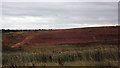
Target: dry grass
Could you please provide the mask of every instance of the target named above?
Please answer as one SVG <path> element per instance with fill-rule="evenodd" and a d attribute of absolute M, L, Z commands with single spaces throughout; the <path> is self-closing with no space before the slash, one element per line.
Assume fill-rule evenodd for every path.
<path fill-rule="evenodd" d="M 11 66 L 11 64 L 14 64 L 18 66 L 30 66 L 34 64 L 34 65 L 39 66 L 60 66 L 59 62 L 61 61 L 58 59 L 62 59 L 64 61 L 63 65 L 66 66 L 117 66 L 118 64 L 119 57 L 118 54 L 119 53 L 117 45 L 101 45 L 86 47 L 82 47 L 78 45 L 77 46 L 73 45 L 68 45 L 70 46 L 66 45 L 38 45 L 34 46 L 22 47 L 21 51 L 7 51 L 3 52 L 3 65 L 6 66 Z M 53 58 L 48 58 L 51 56 Z"/>
<path fill-rule="evenodd" d="M 33 52 L 36 53 L 45 52 L 49 53 L 47 52 L 60 52 L 73 51 L 81 51 L 92 50 L 96 50 L 94 49 L 99 50 L 108 50 L 106 49 L 110 50 L 108 49 L 113 50 L 115 50 L 113 49 L 118 50 L 118 46 L 116 45 L 98 45 L 94 46 L 96 45 L 92 46 L 82 47 L 79 45 L 33 45 L 35 46 L 30 46 L 24 47 L 24 51 L 27 52 L 31 52 L 29 53 Z"/>
<path fill-rule="evenodd" d="M 99 62 L 93 61 L 76 61 L 72 62 L 65 62 L 63 66 L 118 66 L 118 61 L 103 61 Z M 17 64 L 19 63 L 14 64 L 17 66 L 34 66 L 32 65 L 37 66 L 62 66 L 57 63 L 53 62 L 42 63 L 44 62 L 30 62 L 28 63 L 23 63 L 25 64 L 21 63 Z M 11 66 L 11 64 L 7 65 L 4 66 Z"/>

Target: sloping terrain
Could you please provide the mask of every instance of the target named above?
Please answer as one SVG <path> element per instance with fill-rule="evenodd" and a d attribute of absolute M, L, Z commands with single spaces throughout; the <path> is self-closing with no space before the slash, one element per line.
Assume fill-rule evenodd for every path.
<path fill-rule="evenodd" d="M 2 33 L 3 36 L 2 41 L 3 46 L 9 46 L 14 47 L 28 45 L 28 46 L 32 45 L 47 44 L 71 44 L 86 43 L 99 42 L 103 42 L 116 41 L 120 40 L 118 37 L 118 30 L 120 27 L 118 26 L 112 26 L 108 27 L 102 27 L 82 28 L 68 29 L 58 30 L 54 30 L 38 31 L 26 31 L 14 32 L 10 32 Z"/>

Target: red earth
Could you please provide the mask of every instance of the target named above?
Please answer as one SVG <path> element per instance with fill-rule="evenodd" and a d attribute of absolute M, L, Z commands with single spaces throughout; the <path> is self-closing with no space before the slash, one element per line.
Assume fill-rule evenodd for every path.
<path fill-rule="evenodd" d="M 118 37 L 118 30 L 120 27 L 120 26 L 111 26 L 109 27 L 94 27 L 82 28 L 66 29 L 58 30 L 54 30 L 38 31 L 32 31 L 18 32 L 14 32 L 2 33 L 3 36 L 2 41 L 3 46 L 9 46 L 14 47 L 28 45 L 28 46 L 33 45 L 48 44 L 57 44 L 72 43 L 83 43 L 94 42 L 109 41 L 116 41 L 120 40 Z"/>

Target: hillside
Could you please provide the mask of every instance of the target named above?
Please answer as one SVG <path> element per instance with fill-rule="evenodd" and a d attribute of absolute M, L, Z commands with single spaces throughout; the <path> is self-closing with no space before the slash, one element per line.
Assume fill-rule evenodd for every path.
<path fill-rule="evenodd" d="M 22 46 L 28 45 L 26 46 L 37 45 L 43 44 L 41 45 L 48 44 L 77 44 L 90 43 L 105 42 L 118 42 L 116 41 L 120 40 L 119 38 L 118 40 L 118 30 L 120 27 L 118 26 L 112 26 L 108 27 L 97 27 L 81 28 L 69 29 L 55 30 L 39 31 L 26 31 L 14 32 L 10 32 L 2 33 L 3 36 L 2 41 L 3 46 L 9 46 L 13 47 Z"/>

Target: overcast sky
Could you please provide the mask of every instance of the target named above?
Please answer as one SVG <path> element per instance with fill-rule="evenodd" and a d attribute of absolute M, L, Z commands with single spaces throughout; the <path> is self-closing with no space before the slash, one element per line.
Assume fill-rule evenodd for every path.
<path fill-rule="evenodd" d="M 38 29 L 58 29 L 75 28 L 89 27 L 104 26 L 111 26 L 116 25 L 118 24 L 117 20 L 118 12 L 117 14 L 118 8 L 118 3 L 116 2 L 52 2 L 33 2 L 6 2 L 2 3 L 2 20 L 3 18 L 2 27 L 4 29 Z"/>

